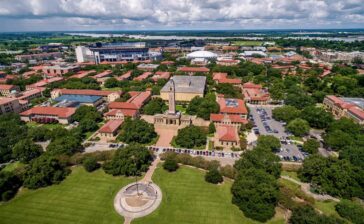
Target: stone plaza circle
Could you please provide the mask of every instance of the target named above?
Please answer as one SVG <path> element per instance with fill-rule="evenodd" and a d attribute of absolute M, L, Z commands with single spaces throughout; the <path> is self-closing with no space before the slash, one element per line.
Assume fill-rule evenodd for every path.
<path fill-rule="evenodd" d="M 125 218 L 132 219 L 142 217 L 147 215 L 153 212 L 160 204 L 162 200 L 162 193 L 159 187 L 155 184 L 151 182 L 145 183 L 140 182 L 136 183 L 134 182 L 122 188 L 117 194 L 114 200 L 114 207 L 117 212 Z"/>

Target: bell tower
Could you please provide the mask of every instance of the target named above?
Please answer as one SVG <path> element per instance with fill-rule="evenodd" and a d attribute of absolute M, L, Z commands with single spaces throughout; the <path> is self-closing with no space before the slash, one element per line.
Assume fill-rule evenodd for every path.
<path fill-rule="evenodd" d="M 173 80 L 174 79 L 170 79 L 171 84 L 169 88 L 169 108 L 168 113 L 171 114 L 176 114 L 175 103 L 175 84 Z"/>

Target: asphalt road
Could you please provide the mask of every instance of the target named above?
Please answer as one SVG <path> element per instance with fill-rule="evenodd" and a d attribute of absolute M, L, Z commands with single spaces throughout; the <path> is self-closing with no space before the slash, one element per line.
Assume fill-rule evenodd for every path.
<path fill-rule="evenodd" d="M 278 139 L 290 137 L 285 131 L 285 128 L 282 123 L 277 121 L 272 118 L 272 110 L 274 107 L 267 105 L 248 105 L 251 114 L 254 120 L 254 122 L 261 135 L 272 135 L 278 138 Z M 281 144 L 282 151 L 276 154 L 283 159 L 284 157 L 289 158 L 287 161 L 294 161 L 293 156 L 300 160 L 304 160 L 304 156 L 295 144 Z M 265 122 L 267 126 L 269 126 L 272 132 L 268 132 L 265 128 L 263 122 Z M 264 111 L 266 112 L 265 121 L 262 121 L 262 118 L 260 116 Z M 276 133 L 273 132 L 275 129 Z M 257 111 L 260 110 L 260 112 Z"/>

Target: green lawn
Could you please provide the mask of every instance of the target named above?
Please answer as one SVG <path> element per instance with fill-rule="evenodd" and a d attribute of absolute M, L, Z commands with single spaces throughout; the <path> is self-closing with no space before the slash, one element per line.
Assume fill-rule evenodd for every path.
<path fill-rule="evenodd" d="M 159 208 L 150 215 L 133 221 L 132 224 L 155 224 L 168 224 L 172 223 L 177 224 L 185 223 L 192 224 L 200 224 L 204 223 L 209 224 L 219 224 L 226 223 L 230 224 L 253 223 L 257 223 L 250 219 L 246 218 L 240 210 L 236 206 L 231 203 L 232 194 L 230 193 L 231 181 L 227 181 L 221 185 L 215 185 L 205 182 L 204 177 L 204 171 L 189 167 L 184 166 L 173 173 L 169 173 L 160 167 L 155 172 L 153 176 L 153 180 L 161 188 L 163 195 L 163 199 Z M 284 223 L 281 213 L 277 217 L 273 218 L 270 223 Z"/>
<path fill-rule="evenodd" d="M 182 114 L 186 114 L 186 111 L 187 107 L 183 107 L 182 105 L 176 105 L 176 110 L 181 112 Z"/>
<path fill-rule="evenodd" d="M 298 177 L 297 172 L 289 171 L 282 171 L 281 174 L 283 176 L 289 176 L 291 178 L 295 180 L 300 181 L 300 179 Z"/>
<path fill-rule="evenodd" d="M 329 200 L 331 201 L 315 201 L 314 207 L 320 210 L 321 211 L 326 215 L 332 216 L 330 215 L 332 215 L 336 217 L 340 217 L 338 213 L 336 212 L 335 205 L 338 203 L 334 201 Z"/>
<path fill-rule="evenodd" d="M 1 171 L 7 172 L 11 172 L 18 168 L 19 168 L 26 165 L 23 165 L 25 164 L 19 162 L 19 161 L 15 162 L 9 164 L 4 167 Z"/>
<path fill-rule="evenodd" d="M 130 182 L 132 182 L 132 179 L 107 175 L 100 169 L 92 173 L 88 173 L 81 167 L 73 168 L 72 173 L 61 184 L 36 190 L 29 190 L 25 189 L 9 202 L 0 205 L 0 223 L 5 224 L 19 224 L 23 223 L 30 224 L 34 223 L 39 224 L 47 223 L 58 224 L 76 223 L 80 224 L 83 223 L 88 224 L 92 223 L 97 224 L 103 223 L 107 224 L 114 223 L 123 223 L 123 218 L 116 213 L 113 207 L 113 203 L 114 197 L 118 190 Z"/>
<path fill-rule="evenodd" d="M 233 41 L 232 43 L 233 45 L 244 46 L 261 46 L 263 42 L 261 41 L 251 41 L 247 40 L 249 41 Z"/>

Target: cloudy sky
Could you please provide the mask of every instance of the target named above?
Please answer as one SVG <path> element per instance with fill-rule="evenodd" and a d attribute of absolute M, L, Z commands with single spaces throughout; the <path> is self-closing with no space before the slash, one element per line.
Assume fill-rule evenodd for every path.
<path fill-rule="evenodd" d="M 0 0 L 0 31 L 26 31 L 107 30 L 180 29 L 249 29 L 314 28 L 364 28 L 364 0 Z"/>

